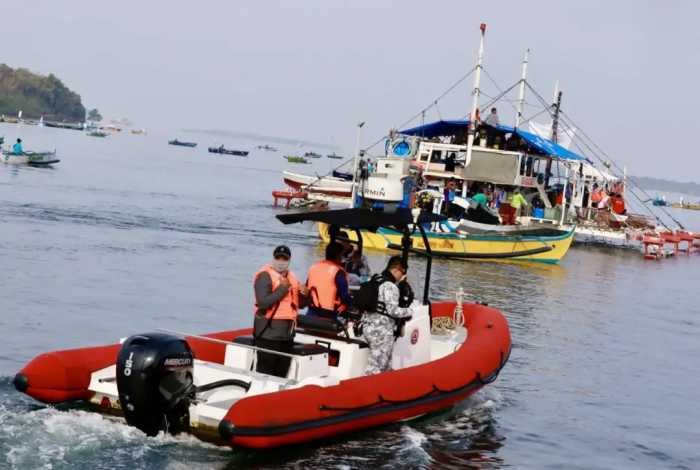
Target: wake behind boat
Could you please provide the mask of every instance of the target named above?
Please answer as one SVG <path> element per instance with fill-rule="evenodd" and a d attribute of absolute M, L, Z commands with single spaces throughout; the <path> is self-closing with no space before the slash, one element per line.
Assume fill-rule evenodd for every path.
<path fill-rule="evenodd" d="M 268 448 L 311 441 L 409 419 L 446 409 L 495 380 L 510 356 L 511 340 L 507 321 L 498 310 L 484 305 L 463 303 L 459 291 L 454 302 L 430 301 L 431 256 L 428 248 L 423 296 L 410 302 L 411 313 L 393 344 L 392 370 L 365 376 L 370 348 L 357 329 L 359 316 L 350 313 L 343 321 L 300 315 L 292 348 L 288 353 L 259 348 L 249 329 L 219 332 L 201 336 L 167 332 L 137 334 L 118 344 L 60 351 L 37 356 L 15 376 L 14 384 L 17 390 L 46 403 L 62 403 L 77 400 L 85 401 L 97 412 L 125 417 L 127 423 L 153 436 L 162 431 L 191 433 L 202 439 L 234 446 Z M 359 209 L 278 215 L 285 224 L 312 221 L 335 227 L 330 233 L 390 228 L 399 232 L 408 240 L 410 224 L 420 227 L 437 219 L 432 215 L 418 219 L 408 210 L 389 213 Z M 292 362 L 284 377 L 260 372 L 256 365 L 260 353 L 288 356 Z M 410 246 L 404 242 L 401 247 L 403 260 L 409 259 Z"/>
<path fill-rule="evenodd" d="M 209 147 L 208 150 L 209 153 L 213 153 L 227 155 L 243 156 L 244 157 L 249 155 L 249 151 L 236 150 L 232 149 L 227 149 L 222 145 L 218 147 Z"/>

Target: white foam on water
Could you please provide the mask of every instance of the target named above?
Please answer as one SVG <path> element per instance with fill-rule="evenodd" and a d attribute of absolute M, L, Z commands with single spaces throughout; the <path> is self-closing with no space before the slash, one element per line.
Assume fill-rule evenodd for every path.
<path fill-rule="evenodd" d="M 212 458 L 220 464 L 230 457 L 230 449 L 205 443 L 190 435 L 171 436 L 162 433 L 155 437 L 148 437 L 136 428 L 126 425 L 123 421 L 105 417 L 96 413 L 78 410 L 60 411 L 53 408 L 46 408 L 24 413 L 13 412 L 3 407 L 0 411 L 0 442 L 5 453 L 6 464 L 13 468 L 39 468 L 48 469 L 68 467 L 101 460 L 106 465 L 117 462 L 129 463 L 132 468 L 145 467 L 150 454 L 157 452 L 178 453 L 181 461 L 188 462 L 187 454 L 202 450 L 217 451 L 207 456 L 206 460 Z M 4 466 L 0 457 L 0 467 Z"/>

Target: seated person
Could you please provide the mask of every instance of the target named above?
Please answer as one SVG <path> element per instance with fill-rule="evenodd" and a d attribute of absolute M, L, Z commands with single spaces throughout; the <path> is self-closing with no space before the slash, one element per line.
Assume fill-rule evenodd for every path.
<path fill-rule="evenodd" d="M 484 189 L 484 186 L 481 186 L 477 191 L 471 198 L 474 201 L 480 205 L 484 207 L 488 207 L 488 199 L 486 193 Z"/>
<path fill-rule="evenodd" d="M 350 285 L 358 285 L 371 276 L 371 271 L 366 256 L 357 249 L 355 249 L 346 260 L 344 265 Z"/>
<path fill-rule="evenodd" d="M 309 293 L 309 307 L 306 315 L 321 317 L 336 320 L 339 313 L 345 312 L 351 304 L 352 300 L 349 294 L 347 275 L 342 265 L 344 248 L 340 243 L 334 241 L 328 244 L 325 251 L 325 259 L 318 262 L 309 269 L 306 283 Z"/>

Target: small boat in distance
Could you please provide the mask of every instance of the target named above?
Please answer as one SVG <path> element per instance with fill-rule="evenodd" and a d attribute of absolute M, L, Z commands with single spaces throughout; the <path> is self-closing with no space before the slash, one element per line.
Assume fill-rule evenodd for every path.
<path fill-rule="evenodd" d="M 340 155 L 338 155 L 334 152 L 325 156 L 328 158 L 333 159 L 343 159 L 344 157 Z"/>
<path fill-rule="evenodd" d="M 310 152 L 305 152 L 304 157 L 313 158 L 320 158 L 323 156 L 320 154 L 312 151 Z"/>
<path fill-rule="evenodd" d="M 249 152 L 247 151 L 235 150 L 231 149 L 227 149 L 222 145 L 218 147 L 209 147 L 208 150 L 211 153 L 230 155 L 243 156 L 248 156 Z"/>
<path fill-rule="evenodd" d="M 21 165 L 25 164 L 31 166 L 47 166 L 61 162 L 56 156 L 56 150 L 52 151 L 42 151 L 38 152 L 28 151 L 24 151 L 23 153 L 5 152 L 0 151 L 0 161 L 9 164 Z"/>
<path fill-rule="evenodd" d="M 285 160 L 286 158 L 289 163 L 297 163 L 306 164 L 310 163 L 307 159 L 301 156 L 284 156 Z"/>
<path fill-rule="evenodd" d="M 101 131 L 96 130 L 87 133 L 88 136 L 95 137 L 104 138 L 108 136 L 108 133 Z"/>
<path fill-rule="evenodd" d="M 257 149 L 274 152 L 278 151 L 278 149 L 272 146 L 266 144 L 264 145 L 259 145 L 258 144 Z"/>
<path fill-rule="evenodd" d="M 188 147 L 196 147 L 198 143 L 194 142 L 190 142 L 180 141 L 177 139 L 172 140 L 168 141 L 169 145 L 181 146 Z"/>

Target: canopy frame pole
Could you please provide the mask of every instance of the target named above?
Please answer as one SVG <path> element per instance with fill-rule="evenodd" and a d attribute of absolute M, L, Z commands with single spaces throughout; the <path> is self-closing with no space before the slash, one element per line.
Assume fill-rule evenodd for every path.
<path fill-rule="evenodd" d="M 425 246 L 425 250 L 427 254 L 426 269 L 423 297 L 423 305 L 429 305 L 429 299 L 430 281 L 432 266 L 432 260 L 433 256 L 429 241 L 426 233 L 422 225 L 417 224 L 423 241 Z"/>
<path fill-rule="evenodd" d="M 358 168 L 360 157 L 360 147 L 362 127 L 363 127 L 365 123 L 364 121 L 357 124 L 357 134 L 356 141 L 355 156 L 353 166 L 353 174 L 351 196 L 350 204 L 350 208 L 355 208 L 355 200 L 357 196 L 357 186 L 358 182 L 357 179 Z"/>
<path fill-rule="evenodd" d="M 464 165 L 468 166 L 471 160 L 477 120 L 476 120 L 479 102 L 481 73 L 483 68 L 484 42 L 486 27 L 486 23 L 481 23 L 480 28 L 481 33 L 479 49 L 477 59 L 476 71 L 474 80 L 472 104 L 470 116 L 470 123 L 468 129 L 467 152 Z M 466 185 L 463 185 L 462 192 L 462 197 L 466 197 Z"/>
<path fill-rule="evenodd" d="M 514 129 L 518 129 L 523 120 L 523 113 L 525 97 L 525 84 L 527 75 L 527 71 L 529 54 L 529 49 L 526 49 L 522 64 L 522 73 L 520 82 L 519 87 L 518 96 L 517 111 Z"/>

